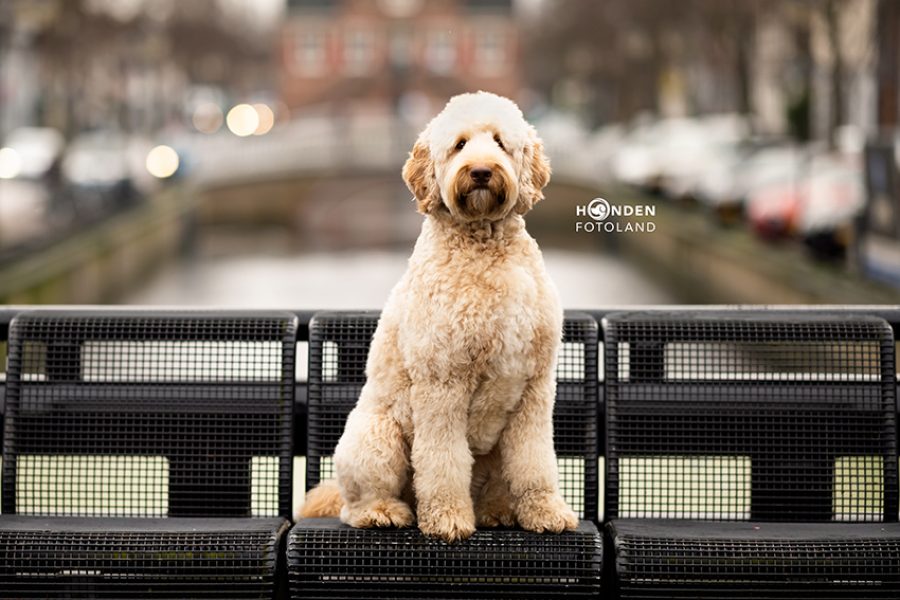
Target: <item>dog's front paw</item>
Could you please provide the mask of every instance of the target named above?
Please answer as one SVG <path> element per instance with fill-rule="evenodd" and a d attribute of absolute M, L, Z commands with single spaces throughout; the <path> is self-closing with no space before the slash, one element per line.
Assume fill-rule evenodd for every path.
<path fill-rule="evenodd" d="M 578 520 L 576 516 L 559 494 L 545 491 L 527 492 L 517 503 L 516 514 L 518 522 L 524 529 L 540 533 L 545 532 L 559 533 L 565 530 L 574 530 L 578 524 Z"/>
<path fill-rule="evenodd" d="M 421 531 L 427 536 L 441 539 L 446 542 L 451 543 L 469 538 L 475 531 L 475 517 L 471 506 L 467 508 L 462 508 L 436 504 L 418 507 L 418 524 Z"/>
<path fill-rule="evenodd" d="M 386 527 L 407 527 L 413 524 L 415 519 L 412 511 L 408 504 L 397 499 L 388 499 L 356 504 L 352 506 L 344 506 L 340 520 L 354 527 L 361 528 Z"/>

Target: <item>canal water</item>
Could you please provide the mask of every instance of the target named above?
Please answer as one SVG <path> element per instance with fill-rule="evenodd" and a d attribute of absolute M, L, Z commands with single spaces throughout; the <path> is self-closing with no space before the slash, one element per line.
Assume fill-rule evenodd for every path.
<path fill-rule="evenodd" d="M 271 253 L 201 256 L 183 260 L 163 269 L 129 294 L 123 301 L 128 304 L 157 305 L 209 306 L 237 308 L 348 309 L 381 308 L 391 288 L 404 271 L 409 252 L 389 250 L 371 251 L 285 254 Z M 548 271 L 559 289 L 563 305 L 568 308 L 588 308 L 613 305 L 662 304 L 676 302 L 670 293 L 620 259 L 604 254 L 545 248 L 544 256 Z"/>
<path fill-rule="evenodd" d="M 424 218 L 418 214 L 397 168 L 381 174 L 277 179 L 246 186 L 225 187 L 200 197 L 208 220 L 198 226 L 192 251 L 158 271 L 119 301 L 127 304 L 309 309 L 379 309 L 403 272 Z M 617 305 L 677 303 L 673 294 L 617 255 L 604 236 L 573 234 L 574 206 L 590 198 L 582 189 L 551 184 L 546 191 L 548 198 L 527 217 L 529 230 L 541 244 L 548 271 L 558 287 L 565 308 L 584 308 Z M 252 211 L 259 207 L 272 211 L 261 216 Z"/>

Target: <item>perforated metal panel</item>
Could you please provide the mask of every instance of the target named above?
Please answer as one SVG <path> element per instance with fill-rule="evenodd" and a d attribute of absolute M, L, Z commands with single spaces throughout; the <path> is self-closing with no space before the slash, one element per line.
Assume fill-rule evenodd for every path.
<path fill-rule="evenodd" d="M 46 312 L 23 314 L 14 320 L 10 329 L 3 469 L 3 512 L 34 515 L 167 517 L 172 516 L 272 517 L 290 515 L 294 354 L 297 318 L 286 314 L 207 314 Z"/>
<path fill-rule="evenodd" d="M 336 600 L 346 598 L 439 599 L 516 598 L 599 598 L 602 549 L 601 538 L 593 524 L 584 520 L 577 531 L 556 535 L 504 530 L 481 530 L 465 542 L 450 544 L 425 538 L 415 529 L 373 530 L 352 529 L 332 519 L 303 519 L 290 531 L 287 551 L 292 598 Z"/>
<path fill-rule="evenodd" d="M 24 314 L 13 320 L 10 330 L 3 465 L 3 514 L 0 518 L 0 598 L 272 598 L 278 581 L 277 559 L 290 508 L 296 317 L 281 313 L 245 314 L 53 311 Z"/>
<path fill-rule="evenodd" d="M 786 600 L 840 598 L 858 600 L 900 598 L 900 523 L 874 524 L 723 522 L 703 522 L 683 520 L 616 520 L 608 527 L 614 543 L 618 595 L 622 598 L 698 598 L 732 600 L 774 598 Z"/>
<path fill-rule="evenodd" d="M 612 315 L 605 319 L 607 434 L 607 514 L 609 518 L 687 518 L 717 520 L 834 521 L 896 521 L 898 510 L 895 401 L 894 346 L 891 328 L 881 319 L 865 317 L 741 312 L 707 313 L 636 313 Z"/>
<path fill-rule="evenodd" d="M 840 315 L 765 312 L 639 313 L 612 315 L 605 320 L 607 429 L 607 500 L 617 592 L 620 598 L 900 598 L 900 526 L 897 522 L 897 489 L 894 343 L 890 327 L 880 319 Z"/>
<path fill-rule="evenodd" d="M 334 476 L 331 456 L 342 433 L 346 417 L 354 406 L 365 381 L 365 366 L 371 339 L 377 325 L 378 313 L 318 313 L 310 324 L 309 411 L 306 485 L 309 490 L 320 481 Z M 554 436 L 559 466 L 561 491 L 574 510 L 583 518 L 596 519 L 598 511 L 598 479 L 597 372 L 598 326 L 590 316 L 579 313 L 567 313 L 557 369 L 557 392 L 554 411 Z"/>
<path fill-rule="evenodd" d="M 271 599 L 278 584 L 277 560 L 287 521 L 283 519 L 154 519 L 26 517 L 4 515 L 0 522 L 0 598 L 17 599 L 67 598 L 72 599 L 110 598 L 197 599 Z"/>
<path fill-rule="evenodd" d="M 306 483 L 307 490 L 317 485 L 320 481 L 334 477 L 334 470 L 331 458 L 342 433 L 348 415 L 355 405 L 366 379 L 365 368 L 371 340 L 377 326 L 379 313 L 371 312 L 338 312 L 316 313 L 309 325 L 308 415 L 307 426 Z"/>

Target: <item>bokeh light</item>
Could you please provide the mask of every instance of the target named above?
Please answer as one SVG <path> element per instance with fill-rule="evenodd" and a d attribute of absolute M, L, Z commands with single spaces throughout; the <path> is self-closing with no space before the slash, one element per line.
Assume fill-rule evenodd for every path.
<path fill-rule="evenodd" d="M 192 123 L 196 129 L 202 133 L 211 134 L 216 133 L 221 127 L 224 120 L 224 116 L 222 110 L 217 104 L 210 102 L 205 102 L 196 106 L 192 116 Z"/>
<path fill-rule="evenodd" d="M 177 152 L 171 147 L 164 145 L 158 145 L 149 152 L 146 159 L 146 167 L 149 173 L 155 177 L 163 179 L 170 177 L 177 171 L 180 162 Z"/>
<path fill-rule="evenodd" d="M 255 133 L 260 124 L 259 116 L 255 108 L 248 104 L 240 104 L 233 107 L 227 114 L 226 121 L 229 130 L 234 134 L 241 137 L 249 136 Z"/>
<path fill-rule="evenodd" d="M 275 119 L 275 115 L 272 109 L 267 105 L 263 103 L 257 103 L 252 105 L 256 112 L 258 117 L 259 123 L 253 134 L 256 135 L 263 135 L 269 132 L 274 125 Z"/>
<path fill-rule="evenodd" d="M 22 167 L 22 160 L 18 153 L 12 148 L 5 147 L 0 150 L 0 179 L 10 179 L 14 178 L 20 174 Z"/>

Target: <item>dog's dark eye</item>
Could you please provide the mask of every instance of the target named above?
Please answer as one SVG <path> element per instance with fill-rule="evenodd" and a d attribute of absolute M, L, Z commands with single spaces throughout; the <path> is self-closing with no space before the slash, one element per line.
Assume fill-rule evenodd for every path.
<path fill-rule="evenodd" d="M 499 135 L 495 135 L 493 139 L 495 139 L 494 140 L 501 150 L 505 150 L 505 147 Z"/>
<path fill-rule="evenodd" d="M 464 139 L 460 139 L 462 140 L 459 140 L 455 147 L 456 152 L 457 151 L 461 151 L 465 146 L 468 140 Z"/>

